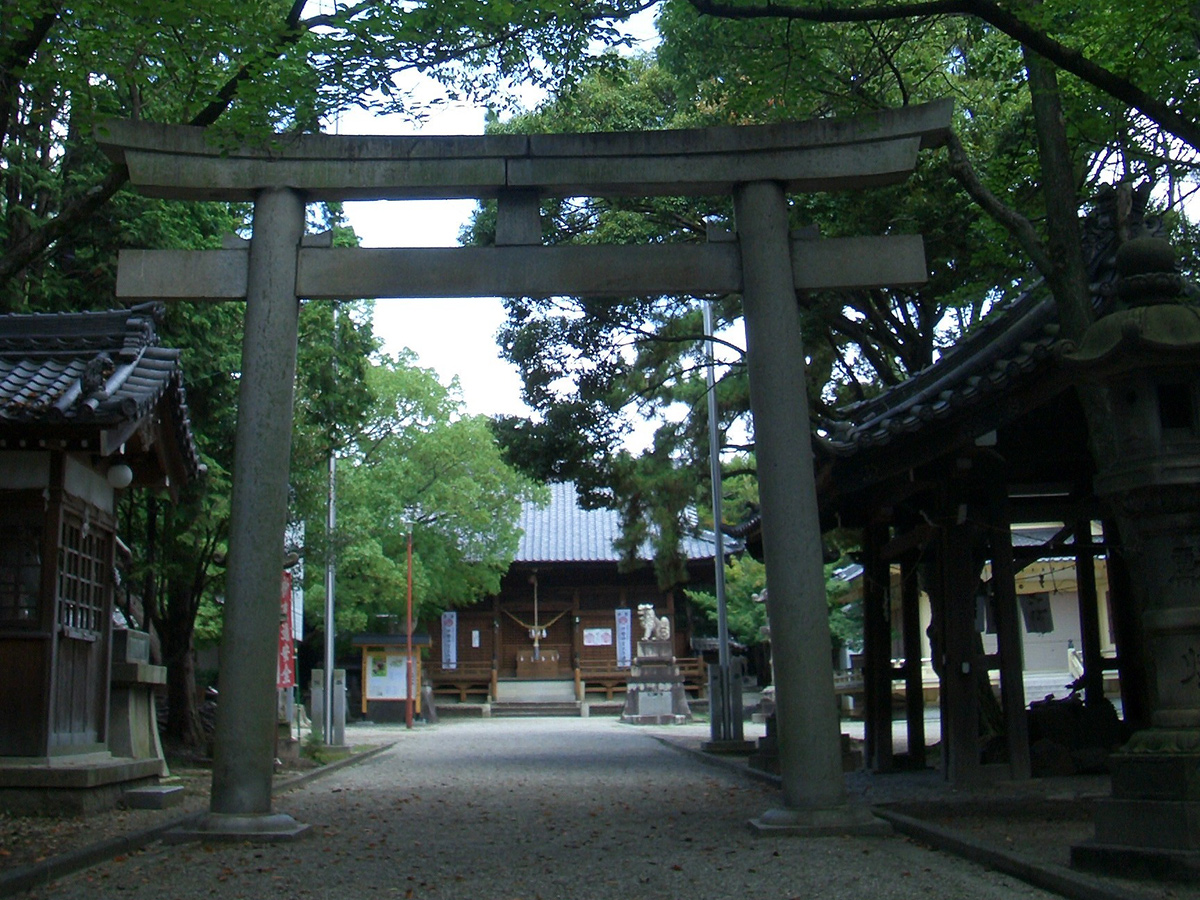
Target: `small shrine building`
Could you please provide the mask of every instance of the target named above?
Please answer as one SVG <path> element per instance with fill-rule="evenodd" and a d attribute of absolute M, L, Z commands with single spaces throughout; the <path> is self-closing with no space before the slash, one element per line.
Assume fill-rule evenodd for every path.
<path fill-rule="evenodd" d="M 0 315 L 0 685 L 0 798 L 19 798 L 18 806 L 54 807 L 54 796 L 78 789 L 103 792 L 105 786 L 158 777 L 164 771 L 154 723 L 128 703 L 130 687 L 162 679 L 144 652 L 149 642 L 122 635 L 120 659 L 112 660 L 117 551 L 117 492 L 134 485 L 173 492 L 203 471 L 191 433 L 178 351 L 160 346 L 156 326 L 157 306 L 147 306 L 99 312 Z M 112 680 L 119 675 L 122 684 L 114 695 Z"/>
<path fill-rule="evenodd" d="M 432 638 L 426 665 L 434 693 L 442 701 L 568 703 L 611 701 L 625 690 L 638 634 L 638 606 L 649 603 L 671 622 L 675 652 L 693 695 L 705 691 L 705 671 L 691 644 L 696 613 L 677 587 L 660 589 L 647 549 L 631 567 L 623 564 L 616 543 L 621 534 L 619 513 L 606 509 L 585 510 L 579 503 L 574 483 L 550 484 L 551 501 L 543 507 L 527 502 L 520 513 L 521 536 L 517 554 L 496 595 L 471 606 L 445 612 L 439 622 L 422 623 Z M 715 542 L 709 534 L 685 538 L 682 547 L 690 583 L 709 586 L 714 578 Z"/>

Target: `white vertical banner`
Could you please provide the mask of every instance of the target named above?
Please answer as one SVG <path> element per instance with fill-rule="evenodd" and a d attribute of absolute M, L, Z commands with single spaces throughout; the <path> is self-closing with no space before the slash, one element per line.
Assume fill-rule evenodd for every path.
<path fill-rule="evenodd" d="M 616 624 L 616 650 L 618 667 L 630 667 L 632 660 L 632 611 L 628 608 L 619 608 L 615 610 Z"/>
<path fill-rule="evenodd" d="M 453 611 L 443 612 L 441 620 L 442 630 L 441 652 L 443 669 L 457 669 L 457 613 Z"/>

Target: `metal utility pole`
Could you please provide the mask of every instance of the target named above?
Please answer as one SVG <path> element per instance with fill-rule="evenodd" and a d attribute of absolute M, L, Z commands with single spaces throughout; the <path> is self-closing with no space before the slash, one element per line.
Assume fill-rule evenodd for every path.
<path fill-rule="evenodd" d="M 715 584 L 718 620 L 718 647 L 719 703 L 711 712 L 711 737 L 714 742 L 743 740 L 744 733 L 740 716 L 734 714 L 724 573 L 724 543 L 722 529 L 722 479 L 720 463 L 720 442 L 714 366 L 714 326 L 711 300 L 705 300 L 702 307 L 707 353 L 706 379 L 710 453 L 710 468 L 714 525 L 715 565 Z"/>
<path fill-rule="evenodd" d="M 336 471 L 336 455 L 331 447 L 328 460 L 328 483 L 326 528 L 325 613 L 324 679 L 323 688 L 323 737 L 326 745 L 332 744 L 333 726 L 333 706 L 334 684 L 333 680 L 335 627 L 334 622 L 335 572 L 334 532 L 336 524 L 336 498 L 335 493 Z"/>
<path fill-rule="evenodd" d="M 406 614 L 406 701 L 405 714 L 406 728 L 411 729 L 413 725 L 414 703 L 414 683 L 413 634 L 413 539 L 411 525 L 407 537 L 407 591 Z"/>
<path fill-rule="evenodd" d="M 335 654 L 334 645 L 335 635 L 334 612 L 335 584 L 335 543 L 334 536 L 336 524 L 336 451 L 331 441 L 328 460 L 328 482 L 326 527 L 325 612 L 324 680 L 323 687 L 323 739 L 327 746 L 332 744 L 333 729 L 334 677 Z M 337 365 L 337 307 L 335 303 L 333 310 L 334 371 L 336 379 Z"/>

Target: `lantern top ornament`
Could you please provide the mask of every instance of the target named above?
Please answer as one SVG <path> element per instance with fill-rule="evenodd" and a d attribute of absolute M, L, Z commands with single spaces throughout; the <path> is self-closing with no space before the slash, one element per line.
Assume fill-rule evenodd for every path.
<path fill-rule="evenodd" d="M 1113 310 L 1090 326 L 1076 347 L 1066 341 L 1062 347 L 1062 360 L 1067 370 L 1085 378 L 1115 374 L 1137 368 L 1153 368 L 1195 365 L 1200 348 L 1200 311 L 1188 296 L 1184 279 L 1178 272 L 1175 249 L 1166 241 L 1152 236 L 1129 240 L 1119 248 L 1116 259 L 1117 275 L 1116 288 L 1119 301 Z"/>

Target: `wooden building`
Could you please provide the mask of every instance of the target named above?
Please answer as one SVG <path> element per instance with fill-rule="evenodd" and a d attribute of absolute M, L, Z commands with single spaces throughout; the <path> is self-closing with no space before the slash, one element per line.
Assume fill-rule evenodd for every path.
<path fill-rule="evenodd" d="M 0 787 L 30 782 L 38 766 L 54 769 L 73 756 L 102 763 L 109 754 L 110 643 L 113 626 L 117 491 L 132 485 L 175 490 L 202 471 L 192 438 L 177 351 L 159 346 L 153 306 L 79 314 L 11 315 L 0 317 L 0 686 L 0 764 L 16 765 L 0 769 Z"/>
<path fill-rule="evenodd" d="M 1082 405 L 1061 359 L 1074 348 L 1060 340 L 1054 299 L 1040 286 L 996 309 L 929 368 L 874 397 L 839 410 L 836 417 L 814 423 L 813 446 L 822 529 L 855 528 L 862 533 L 864 635 L 863 677 L 866 711 L 866 764 L 877 771 L 925 764 L 924 696 L 940 698 L 942 764 L 947 778 L 960 784 L 1031 775 L 1030 746 L 1024 682 L 1025 649 L 1020 596 L 1032 593 L 1028 575 L 1070 584 L 1078 604 L 1069 612 L 1059 599 L 1054 616 L 1076 615 L 1086 697 L 1100 701 L 1106 677 L 1118 675 L 1124 719 L 1131 729 L 1146 724 L 1150 704 L 1135 609 L 1111 509 L 1094 491 L 1095 472 Z M 1113 309 L 1116 241 L 1108 224 L 1089 222 L 1093 283 L 1110 285 L 1095 294 L 1098 315 Z M 893 694 L 904 694 L 908 729 L 908 758 L 897 761 L 891 748 Z M 760 519 L 735 530 L 754 554 L 761 550 Z M 1106 572 L 1105 594 L 1097 588 L 1097 565 Z M 936 693 L 921 690 L 931 673 L 938 683 Z"/>
<path fill-rule="evenodd" d="M 1031 593 L 1029 579 L 1069 583 L 1077 598 L 1076 617 L 1087 701 L 1101 701 L 1105 674 L 1119 671 L 1125 721 L 1136 728 L 1148 710 L 1141 648 L 1111 512 L 1092 487 L 1095 473 L 1082 406 L 1060 359 L 1073 348 L 1059 341 L 1055 304 L 1047 291 L 1035 289 L 995 311 L 931 367 L 877 397 L 848 408 L 839 421 L 826 423 L 815 439 L 823 523 L 863 530 L 867 764 L 880 771 L 892 769 L 891 696 L 896 683 L 907 686 L 910 764 L 924 765 L 921 657 L 928 656 L 939 680 L 943 761 L 948 779 L 967 784 L 993 777 L 1029 777 L 1030 749 L 1024 682 L 1026 651 L 1021 604 Z M 1112 278 L 1113 244 L 1100 244 L 1093 267 L 1097 282 Z M 1108 592 L 1097 589 L 1097 560 L 1104 561 Z M 1101 315 L 1113 304 L 1113 291 L 1096 294 Z M 921 621 L 921 592 L 929 595 L 929 621 Z M 984 686 L 999 682 L 997 706 Z M 891 569 L 899 569 L 897 590 L 891 589 Z"/>
<path fill-rule="evenodd" d="M 623 566 L 615 544 L 621 533 L 618 513 L 608 509 L 586 510 L 579 505 L 574 483 L 550 484 L 551 500 L 545 507 L 526 502 L 521 512 L 519 549 L 498 594 L 472 606 L 448 611 L 439 622 L 425 623 L 432 638 L 427 670 L 436 695 L 454 701 L 574 703 L 612 699 L 625 690 L 632 653 L 640 633 L 638 606 L 648 604 L 671 621 L 674 647 L 694 695 L 704 691 L 705 673 L 692 648 L 693 611 L 678 587 L 664 590 L 659 588 L 647 551 L 633 567 Z M 710 536 L 687 537 L 682 548 L 691 585 L 709 585 L 713 582 L 715 545 Z"/>

